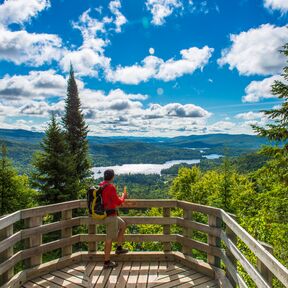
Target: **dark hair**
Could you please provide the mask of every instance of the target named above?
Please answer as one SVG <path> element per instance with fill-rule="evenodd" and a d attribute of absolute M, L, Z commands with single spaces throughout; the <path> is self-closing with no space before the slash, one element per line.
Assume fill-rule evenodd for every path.
<path fill-rule="evenodd" d="M 105 181 L 109 181 L 113 178 L 115 174 L 113 169 L 107 169 L 109 170 L 105 170 L 104 173 L 104 179 Z"/>

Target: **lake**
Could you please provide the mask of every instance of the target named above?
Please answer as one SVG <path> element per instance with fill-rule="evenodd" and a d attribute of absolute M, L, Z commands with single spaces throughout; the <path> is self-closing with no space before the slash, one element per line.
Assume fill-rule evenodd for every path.
<path fill-rule="evenodd" d="M 97 167 L 93 167 L 92 170 L 96 179 L 101 177 L 103 176 L 103 172 L 108 169 L 113 169 L 117 175 L 126 174 L 147 174 L 145 175 L 154 174 L 161 174 L 161 170 L 170 168 L 174 165 L 183 163 L 188 164 L 196 164 L 200 162 L 200 159 L 194 159 L 192 160 L 176 160 L 168 161 L 163 164 L 127 164 L 111 166 L 103 167 L 105 166 Z M 215 154 L 212 154 L 208 155 L 202 156 L 208 159 L 217 159 L 221 157 L 221 155 Z"/>

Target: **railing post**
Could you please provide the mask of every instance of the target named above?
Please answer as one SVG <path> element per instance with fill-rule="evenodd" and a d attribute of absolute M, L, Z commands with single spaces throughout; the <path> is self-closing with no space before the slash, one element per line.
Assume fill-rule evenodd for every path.
<path fill-rule="evenodd" d="M 270 270 L 266 267 L 264 263 L 262 262 L 257 258 L 257 268 L 259 272 L 260 272 L 263 277 L 272 288 L 273 276 L 273 275 Z M 271 254 L 273 254 L 273 247 L 270 245 L 266 243 L 259 241 L 260 244 Z"/>
<path fill-rule="evenodd" d="M 12 278 L 14 274 L 14 268 L 11 268 L 1 275 L 0 276 L 0 285 L 4 284 Z M 13 233 L 13 224 L 12 224 L 1 230 L 0 231 L 0 241 L 5 239 L 12 235 Z M 9 247 L 9 248 L 1 253 L 0 254 L 0 263 L 2 263 L 13 255 L 13 247 Z"/>
<path fill-rule="evenodd" d="M 97 225 L 95 224 L 89 224 L 88 227 L 88 234 L 91 235 L 95 235 L 97 231 Z M 97 245 L 96 241 L 92 241 L 94 242 L 88 242 L 88 252 L 96 252 L 97 250 Z M 89 217 L 89 220 L 93 218 Z"/>
<path fill-rule="evenodd" d="M 183 209 L 183 218 L 186 220 L 192 220 L 192 213 L 193 213 L 191 209 Z M 183 236 L 188 238 L 192 238 L 192 234 L 193 232 L 192 228 L 189 228 L 183 227 Z M 184 245 L 183 245 L 182 249 L 182 253 L 186 255 L 192 255 L 192 249 Z"/>
<path fill-rule="evenodd" d="M 27 248 L 31 248 L 39 246 L 42 244 L 42 234 L 34 233 L 36 234 L 31 236 L 27 239 L 26 240 L 26 246 Z M 42 224 L 42 216 L 39 216 L 35 217 L 27 218 L 25 221 L 25 225 L 27 228 L 31 228 L 39 226 L 43 225 Z M 36 266 L 42 263 L 42 254 L 38 255 L 32 256 L 31 257 L 25 260 L 25 263 L 28 268 L 35 266 Z"/>
<path fill-rule="evenodd" d="M 208 224 L 210 227 L 217 228 L 221 228 L 222 224 L 222 220 L 218 217 L 213 215 L 208 215 Z M 221 267 L 221 260 L 220 258 L 213 255 L 207 254 L 207 262 L 212 265 L 216 267 Z M 221 247 L 221 239 L 218 237 L 208 234 L 208 245 L 210 246 Z"/>
<path fill-rule="evenodd" d="M 66 227 L 68 228 L 63 228 L 61 231 L 61 237 L 62 239 L 69 238 L 72 236 L 72 227 Z M 65 210 L 61 212 L 61 217 L 62 221 L 63 221 L 67 220 L 72 219 L 72 209 L 68 210 Z M 61 252 L 63 257 L 64 256 L 68 256 L 72 254 L 72 245 L 69 245 L 62 247 Z"/>
<path fill-rule="evenodd" d="M 171 243 L 169 242 L 164 242 L 163 245 L 164 252 L 168 252 L 171 251 Z M 170 235 L 171 231 L 170 230 L 170 225 L 163 225 L 163 234 L 166 235 Z M 170 208 L 163 208 L 163 217 L 170 217 Z"/>
<path fill-rule="evenodd" d="M 230 239 L 237 247 L 237 235 L 232 231 L 228 225 L 226 225 L 226 235 L 228 239 Z M 237 260 L 234 256 L 229 249 L 226 248 L 226 254 L 228 258 L 232 264 L 235 270 L 237 270 Z M 230 282 L 232 286 L 232 287 L 236 287 L 237 285 L 231 274 L 230 274 L 228 269 L 226 267 L 226 275 Z M 236 222 L 236 215 L 229 213 L 228 213 Z"/>

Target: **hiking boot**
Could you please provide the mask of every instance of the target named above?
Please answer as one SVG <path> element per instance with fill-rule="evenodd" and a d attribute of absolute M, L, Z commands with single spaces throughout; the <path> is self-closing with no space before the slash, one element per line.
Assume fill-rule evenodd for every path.
<path fill-rule="evenodd" d="M 129 250 L 127 249 L 125 249 L 120 246 L 121 247 L 117 247 L 116 251 L 115 249 L 115 253 L 116 255 L 125 254 L 129 252 Z"/>
<path fill-rule="evenodd" d="M 104 269 L 113 268 L 117 267 L 118 265 L 118 264 L 112 261 L 108 261 L 110 262 L 104 262 L 104 267 L 103 265 Z"/>

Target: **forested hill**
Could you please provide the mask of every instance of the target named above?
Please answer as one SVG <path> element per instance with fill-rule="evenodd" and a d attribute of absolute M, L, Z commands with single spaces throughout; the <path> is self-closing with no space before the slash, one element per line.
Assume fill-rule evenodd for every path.
<path fill-rule="evenodd" d="M 129 163 L 164 163 L 165 161 L 183 159 L 200 159 L 206 155 L 215 153 L 222 154 L 227 154 L 233 156 L 251 152 L 266 143 L 266 139 L 251 135 L 207 134 L 209 135 L 194 135 L 171 138 L 153 137 L 105 137 L 89 136 L 90 152 L 93 161 L 93 165 L 111 165 Z M 35 151 L 40 149 L 40 141 L 44 135 L 43 133 L 20 130 L 16 130 L 0 129 L 0 141 L 5 143 L 8 148 L 8 154 L 19 168 L 25 167 L 30 162 Z M 202 150 L 199 148 L 207 148 Z"/>

